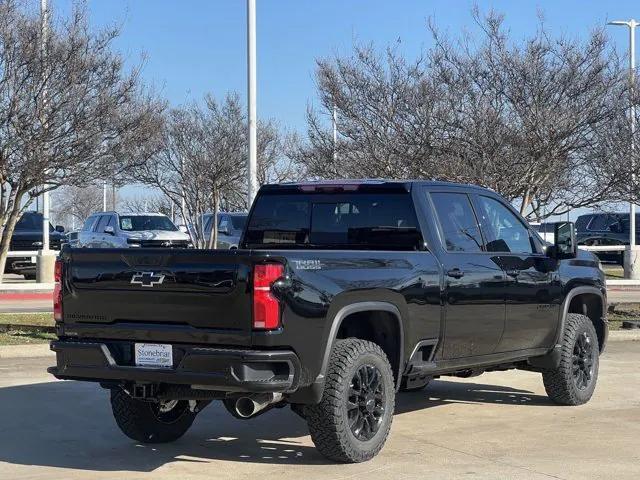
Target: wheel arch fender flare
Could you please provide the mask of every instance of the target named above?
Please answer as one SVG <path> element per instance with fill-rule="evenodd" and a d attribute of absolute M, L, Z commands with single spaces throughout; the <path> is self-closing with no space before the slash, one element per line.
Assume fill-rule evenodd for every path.
<path fill-rule="evenodd" d="M 554 345 L 558 345 L 564 331 L 567 316 L 569 312 L 569 308 L 573 299 L 578 296 L 588 294 L 597 296 L 600 300 L 602 310 L 599 316 L 600 320 L 604 325 L 603 332 L 602 345 L 600 345 L 600 351 L 603 352 L 607 342 L 608 330 L 606 323 L 606 314 L 607 304 L 606 297 L 602 290 L 595 286 L 577 286 L 569 290 L 561 306 L 559 320 Z"/>
<path fill-rule="evenodd" d="M 400 310 L 397 306 L 392 303 L 384 301 L 363 301 L 349 304 L 341 308 L 334 316 L 331 325 L 324 352 L 320 371 L 316 381 L 324 382 L 325 375 L 328 365 L 332 349 L 337 337 L 338 332 L 343 321 L 347 317 L 352 314 L 362 312 L 376 312 L 383 311 L 391 314 L 396 319 L 399 335 L 399 357 L 398 365 L 394 374 L 400 379 L 403 369 L 402 365 L 404 357 L 404 327 Z"/>

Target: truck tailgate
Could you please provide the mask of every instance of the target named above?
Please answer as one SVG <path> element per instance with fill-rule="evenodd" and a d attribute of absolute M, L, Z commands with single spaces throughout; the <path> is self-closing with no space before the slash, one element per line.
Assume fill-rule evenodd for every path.
<path fill-rule="evenodd" d="M 248 345 L 251 340 L 251 294 L 247 284 L 251 269 L 250 252 L 237 251 L 142 249 L 67 249 L 63 254 L 64 269 L 63 284 L 63 314 L 65 335 L 102 338 L 122 338 L 142 340 Z"/>

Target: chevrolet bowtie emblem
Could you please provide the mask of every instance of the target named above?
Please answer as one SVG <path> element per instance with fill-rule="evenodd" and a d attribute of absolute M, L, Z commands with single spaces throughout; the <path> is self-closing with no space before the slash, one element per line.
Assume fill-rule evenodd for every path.
<path fill-rule="evenodd" d="M 141 272 L 133 275 L 130 283 L 140 285 L 144 287 L 152 287 L 163 283 L 165 275 L 159 274 L 154 274 L 154 272 Z"/>

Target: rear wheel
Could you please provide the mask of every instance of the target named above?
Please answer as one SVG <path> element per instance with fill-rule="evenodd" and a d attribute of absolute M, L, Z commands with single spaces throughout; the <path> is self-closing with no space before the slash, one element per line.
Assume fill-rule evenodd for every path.
<path fill-rule="evenodd" d="M 313 442 L 320 453 L 331 460 L 349 463 L 363 462 L 372 458 L 381 450 L 387 438 L 391 425 L 395 402 L 395 392 L 393 376 L 387 357 L 380 347 L 372 342 L 356 339 L 337 340 L 329 361 L 325 386 L 321 402 L 316 405 L 307 406 L 304 410 Z"/>
<path fill-rule="evenodd" d="M 171 442 L 183 436 L 193 423 L 196 413 L 189 410 L 189 402 L 176 400 L 156 402 L 133 399 L 123 389 L 111 389 L 111 402 L 113 414 L 118 426 L 125 435 L 134 440 L 144 443 L 164 443 Z"/>
<path fill-rule="evenodd" d="M 567 316 L 562 345 L 560 365 L 556 368 L 543 371 L 543 379 L 546 392 L 553 402 L 563 405 L 580 405 L 589 401 L 594 392 L 597 380 L 599 361 L 599 346 L 596 331 L 590 319 L 584 315 L 571 313 Z"/>

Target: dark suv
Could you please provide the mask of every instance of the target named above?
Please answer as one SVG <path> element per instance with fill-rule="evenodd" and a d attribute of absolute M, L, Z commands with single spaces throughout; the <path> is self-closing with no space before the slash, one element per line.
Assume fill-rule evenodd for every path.
<path fill-rule="evenodd" d="M 630 242 L 630 225 L 628 213 L 602 212 L 604 213 L 593 213 L 579 216 L 576 222 L 576 232 L 578 245 L 595 246 L 628 245 Z M 597 252 L 596 254 L 601 260 L 610 261 L 614 261 L 622 265 L 624 257 L 624 252 Z M 636 244 L 640 243 L 640 229 L 636 228 Z M 640 226 L 640 214 L 636 214 L 636 225 Z"/>
<path fill-rule="evenodd" d="M 15 229 L 11 238 L 9 251 L 34 251 L 41 250 L 43 245 L 43 234 L 42 230 L 43 222 L 43 214 L 33 211 L 27 211 L 22 216 L 16 225 Z M 35 279 L 36 272 L 35 257 L 31 256 L 23 257 L 8 257 L 4 273 L 14 273 L 21 274 L 27 279 Z M 50 231 L 49 238 L 51 250 L 60 250 L 61 244 L 65 242 L 64 229 L 61 225 L 54 227 L 50 225 Z"/>

